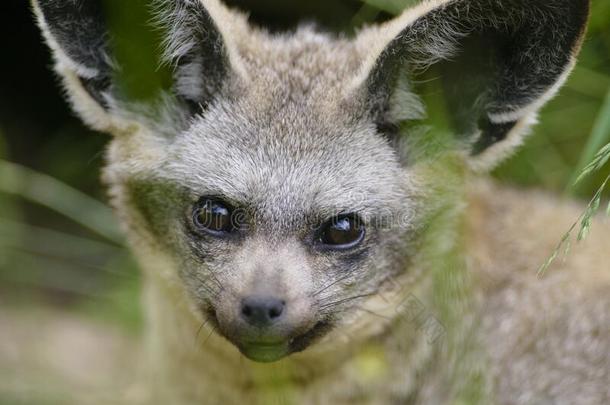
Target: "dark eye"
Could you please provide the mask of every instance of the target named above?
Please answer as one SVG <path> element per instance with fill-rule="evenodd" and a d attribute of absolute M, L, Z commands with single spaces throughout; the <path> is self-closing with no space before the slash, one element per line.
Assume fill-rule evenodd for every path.
<path fill-rule="evenodd" d="M 213 235 L 220 236 L 235 230 L 235 227 L 232 220 L 232 208 L 227 204 L 216 199 L 204 198 L 199 201 L 194 209 L 193 218 L 194 225 L 199 229 L 207 232 Z"/>
<path fill-rule="evenodd" d="M 357 246 L 363 239 L 365 231 L 364 226 L 360 218 L 352 213 L 347 215 L 341 215 L 331 219 L 321 228 L 319 239 L 321 243 L 329 247 L 337 249 L 346 249 Z"/>

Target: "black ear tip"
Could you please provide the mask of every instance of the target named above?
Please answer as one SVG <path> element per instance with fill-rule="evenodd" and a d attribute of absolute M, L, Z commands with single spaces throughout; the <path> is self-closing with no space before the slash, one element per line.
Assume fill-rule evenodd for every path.
<path fill-rule="evenodd" d="M 584 32 L 590 15 L 591 7 L 591 1 L 589 0 L 580 0 L 581 3 L 581 7 L 583 11 L 584 16 L 582 25 L 583 25 L 582 29 L 584 34 Z"/>
<path fill-rule="evenodd" d="M 590 0 L 569 0 L 569 5 L 574 16 L 578 19 L 578 23 L 583 26 L 585 26 L 588 20 L 590 14 L 591 2 Z"/>
<path fill-rule="evenodd" d="M 574 30 L 574 39 L 572 49 L 572 53 L 575 54 L 580 50 L 586 33 L 587 25 L 590 16 L 591 0 L 576 0 L 570 1 L 571 7 L 571 15 L 567 17 Z"/>
<path fill-rule="evenodd" d="M 107 104 L 103 94 L 110 86 L 111 67 L 107 58 L 108 51 L 106 22 L 103 4 L 103 0 L 32 0 L 37 4 L 49 34 L 61 49 L 63 54 L 71 61 L 83 69 L 89 71 L 86 77 L 78 77 L 84 88 L 103 108 Z"/>
<path fill-rule="evenodd" d="M 103 52 L 92 52 L 91 49 L 99 49 L 103 51 L 105 47 L 106 31 L 105 17 L 102 0 L 36 0 L 50 34 L 53 36 L 66 55 L 75 62 L 85 67 L 101 71 L 107 68 L 107 62 L 104 58 Z"/>

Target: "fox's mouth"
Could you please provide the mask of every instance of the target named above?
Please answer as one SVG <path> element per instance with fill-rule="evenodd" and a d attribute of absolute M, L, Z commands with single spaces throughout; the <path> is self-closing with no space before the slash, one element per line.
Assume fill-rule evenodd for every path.
<path fill-rule="evenodd" d="M 222 328 L 215 313 L 214 309 L 210 307 L 204 310 L 205 315 L 216 332 L 225 338 L 239 350 L 243 355 L 251 360 L 259 362 L 272 362 L 277 361 L 293 353 L 300 352 L 304 350 L 332 329 L 332 324 L 330 320 L 320 320 L 312 327 L 305 332 L 296 336 L 286 339 L 250 339 L 243 336 L 237 331 L 229 333 Z"/>
<path fill-rule="evenodd" d="M 237 344 L 233 341 L 232 343 L 236 345 L 239 350 L 243 355 L 251 360 L 259 362 L 274 362 L 290 354 L 290 345 L 286 342 L 279 342 L 274 344 L 254 342 L 242 342 Z"/>
<path fill-rule="evenodd" d="M 304 350 L 311 345 L 314 341 L 318 339 L 328 332 L 332 327 L 330 321 L 320 321 L 307 331 L 307 332 L 287 340 L 271 342 L 267 341 L 244 341 L 236 342 L 232 339 L 228 339 L 240 350 L 242 354 L 251 360 L 261 362 L 272 362 L 277 361 L 293 353 L 300 352 Z"/>

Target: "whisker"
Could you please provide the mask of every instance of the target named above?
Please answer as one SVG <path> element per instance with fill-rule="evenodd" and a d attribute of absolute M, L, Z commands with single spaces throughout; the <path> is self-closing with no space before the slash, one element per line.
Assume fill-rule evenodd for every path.
<path fill-rule="evenodd" d="M 200 274 L 196 273 L 192 274 L 194 275 L 195 279 L 201 283 L 199 287 L 204 289 L 205 291 L 214 296 L 218 295 L 223 290 L 222 286 L 219 286 L 219 290 L 213 287 L 208 285 L 208 283 L 209 279 L 203 278 Z"/>
<path fill-rule="evenodd" d="M 220 292 L 215 289 L 210 287 L 203 284 L 198 287 L 208 294 L 214 297 L 218 295 L 219 293 Z"/>
<path fill-rule="evenodd" d="M 214 288 L 214 287 L 207 284 L 210 279 L 201 277 L 203 276 L 195 272 L 194 277 L 201 283 L 200 287 L 213 296 L 218 296 L 222 292 L 229 293 L 233 297 L 237 296 L 233 290 L 225 287 L 221 285 L 219 280 L 215 276 L 211 275 L 214 280 L 215 278 L 218 288 Z"/>
<path fill-rule="evenodd" d="M 314 297 L 318 295 L 334 285 L 335 285 L 340 282 L 343 281 L 351 276 L 352 275 L 348 273 L 342 277 L 336 280 L 325 286 L 324 286 L 319 290 L 313 294 Z"/>
<path fill-rule="evenodd" d="M 220 281 L 214 273 L 210 272 L 209 274 L 211 275 L 213 279 L 221 290 L 223 289 L 223 287 Z"/>
<path fill-rule="evenodd" d="M 202 322 L 197 331 L 195 337 L 195 344 L 196 346 L 199 339 L 199 336 L 202 330 L 209 321 L 210 319 L 208 318 Z"/>
<path fill-rule="evenodd" d="M 217 327 L 213 326 L 206 338 L 202 344 L 202 346 L 206 346 L 205 345 L 215 331 Z"/>
<path fill-rule="evenodd" d="M 392 320 L 393 319 L 389 317 L 375 312 L 358 305 L 359 306 L 355 306 L 356 309 L 366 312 L 372 315 L 377 316 L 384 319 L 388 320 Z"/>
<path fill-rule="evenodd" d="M 320 306 L 320 309 L 326 309 L 330 307 L 338 305 L 342 303 L 346 302 L 360 298 L 371 296 L 376 294 L 376 292 L 369 292 L 371 293 L 367 293 L 354 296 L 346 298 L 325 304 Z"/>

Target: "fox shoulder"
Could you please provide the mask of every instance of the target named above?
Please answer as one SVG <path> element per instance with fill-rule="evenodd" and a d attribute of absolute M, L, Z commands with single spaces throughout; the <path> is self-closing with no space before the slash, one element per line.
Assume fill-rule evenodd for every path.
<path fill-rule="evenodd" d="M 558 202 L 556 198 L 541 192 L 521 192 L 480 183 L 473 194 L 470 218 L 473 229 L 470 233 L 472 245 L 471 254 L 484 291 L 485 308 L 483 334 L 490 356 L 498 395 L 508 400 L 501 403 L 553 403 L 580 404 L 607 403 L 610 398 L 610 389 L 606 383 L 610 378 L 610 342 L 607 338 L 610 334 L 610 273 L 609 268 L 610 224 L 600 216 L 594 219 L 589 236 L 583 241 L 571 243 L 570 249 L 562 259 L 563 250 L 544 274 L 536 274 L 540 267 L 554 251 L 564 235 L 585 210 L 584 206 L 571 202 Z"/>

